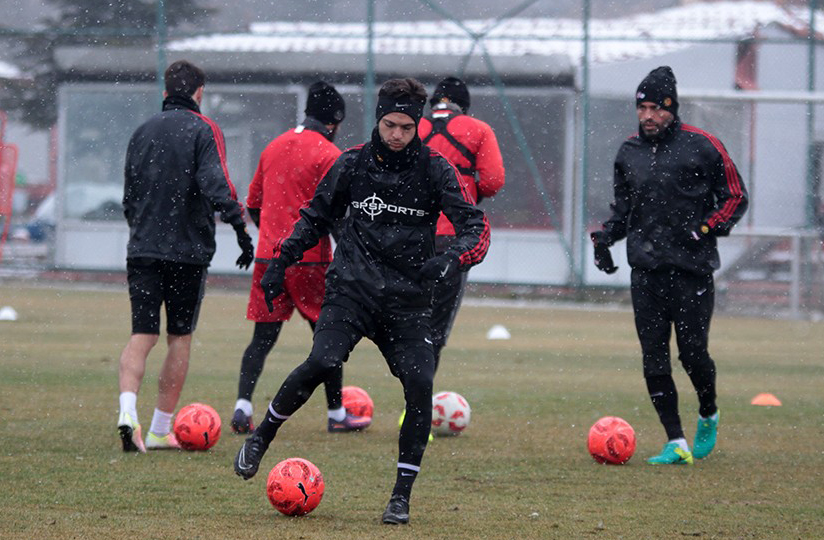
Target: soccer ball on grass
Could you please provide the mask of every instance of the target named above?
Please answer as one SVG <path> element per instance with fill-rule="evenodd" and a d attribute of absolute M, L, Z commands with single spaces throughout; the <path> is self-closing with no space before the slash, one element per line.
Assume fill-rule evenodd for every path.
<path fill-rule="evenodd" d="M 436 393 L 433 397 L 432 432 L 439 436 L 452 435 L 459 435 L 468 425 L 470 420 L 471 410 L 467 401 L 459 393 L 448 391 Z"/>
<path fill-rule="evenodd" d="M 359 417 L 365 417 L 371 419 L 373 418 L 374 406 L 372 399 L 364 389 L 356 386 L 344 386 L 342 389 L 342 404 L 348 414 Z"/>
<path fill-rule="evenodd" d="M 266 486 L 267 496 L 272 505 L 279 511 L 288 516 L 299 516 L 307 514 L 316 508 L 321 501 L 325 486 L 321 472 L 315 465 L 306 459 L 298 458 L 289 458 L 277 464 L 269 473 Z"/>
<path fill-rule="evenodd" d="M 606 464 L 624 464 L 631 458 L 634 453 L 636 445 L 636 439 L 634 431 L 630 424 L 621 418 L 612 416 L 600 418 L 591 428 L 588 437 L 588 449 L 593 458 L 599 463 Z"/>
<path fill-rule="evenodd" d="M 221 418 L 211 406 L 200 403 L 193 403 L 180 409 L 175 418 L 173 429 L 176 439 L 184 450 L 207 450 L 217 443 L 221 434 Z"/>

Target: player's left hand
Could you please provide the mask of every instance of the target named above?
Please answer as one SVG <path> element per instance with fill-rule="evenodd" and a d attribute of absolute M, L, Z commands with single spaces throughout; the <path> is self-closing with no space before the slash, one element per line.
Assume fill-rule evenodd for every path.
<path fill-rule="evenodd" d="M 455 255 L 451 253 L 445 253 L 431 258 L 425 261 L 420 271 L 422 276 L 426 279 L 433 280 L 442 280 L 452 275 L 459 270 L 459 258 Z"/>

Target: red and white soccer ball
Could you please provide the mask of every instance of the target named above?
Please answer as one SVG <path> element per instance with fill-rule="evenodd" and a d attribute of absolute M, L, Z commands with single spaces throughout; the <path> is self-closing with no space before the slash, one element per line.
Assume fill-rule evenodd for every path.
<path fill-rule="evenodd" d="M 288 516 L 299 516 L 307 514 L 316 508 L 321 501 L 325 486 L 321 472 L 315 465 L 306 459 L 298 458 L 289 458 L 277 464 L 269 473 L 266 486 L 267 496 L 271 504 L 279 511 Z"/>
<path fill-rule="evenodd" d="M 344 386 L 342 389 L 342 404 L 346 410 L 350 415 L 372 419 L 374 412 L 374 405 L 372 399 L 364 389 L 356 386 Z"/>
<path fill-rule="evenodd" d="M 439 436 L 452 435 L 459 435 L 468 425 L 470 420 L 471 410 L 467 401 L 459 393 L 448 391 L 438 393 L 433 396 L 432 432 Z"/>
<path fill-rule="evenodd" d="M 193 403 L 180 409 L 175 418 L 173 429 L 174 434 L 181 447 L 186 450 L 207 450 L 217 443 L 221 434 L 221 418 L 211 406 L 200 403 Z"/>
<path fill-rule="evenodd" d="M 593 458 L 599 463 L 606 464 L 623 464 L 630 460 L 636 448 L 636 439 L 634 431 L 630 424 L 621 418 L 612 416 L 600 418 L 591 428 L 588 437 L 588 449 Z"/>

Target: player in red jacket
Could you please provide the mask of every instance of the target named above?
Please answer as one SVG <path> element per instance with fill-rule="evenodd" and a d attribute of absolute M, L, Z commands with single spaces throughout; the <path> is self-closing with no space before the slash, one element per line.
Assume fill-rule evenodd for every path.
<path fill-rule="evenodd" d="M 309 87 L 304 123 L 272 140 L 262 153 L 247 198 L 248 210 L 259 231 L 254 270 L 246 318 L 255 322 L 253 337 L 242 358 L 237 400 L 231 426 L 235 433 L 243 434 L 252 431 L 252 395 L 268 354 L 275 345 L 283 322 L 290 318 L 295 309 L 307 320 L 312 328 L 318 319 L 325 290 L 324 279 L 332 254 L 329 236 L 323 237 L 317 246 L 306 251 L 302 260 L 287 270 L 284 293 L 274 299 L 274 309 L 270 312 L 265 303 L 260 281 L 276 245 L 288 237 L 302 207 L 313 197 L 317 185 L 341 153 L 332 142 L 345 115 L 345 102 L 334 87 L 321 81 Z M 337 432 L 361 429 L 370 423 L 368 419 L 347 415 L 341 401 L 342 369 L 336 369 L 325 383 L 328 411 L 328 431 Z"/>
<path fill-rule="evenodd" d="M 419 126 L 419 134 L 424 144 L 438 151 L 454 164 L 460 173 L 459 179 L 477 204 L 482 198 L 494 196 L 504 185 L 505 175 L 502 157 L 495 134 L 487 123 L 467 115 L 470 104 L 470 95 L 465 83 L 458 78 L 447 77 L 438 84 L 430 101 L 431 113 L 422 119 Z M 467 280 L 467 272 L 459 272 L 451 278 L 436 281 L 431 322 L 435 353 L 435 365 L 437 370 L 441 349 L 445 346 L 464 293 Z M 436 254 L 446 252 L 454 239 L 454 227 L 442 213 L 437 223 Z"/>

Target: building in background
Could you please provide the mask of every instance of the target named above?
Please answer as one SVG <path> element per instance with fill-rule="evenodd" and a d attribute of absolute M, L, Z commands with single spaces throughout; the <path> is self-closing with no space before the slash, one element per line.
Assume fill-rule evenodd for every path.
<path fill-rule="evenodd" d="M 458 25 L 448 21 L 378 22 L 374 28 L 374 70 L 376 83 L 397 75 L 415 75 L 430 86 L 445 75 L 460 74 L 473 88 L 473 113 L 491 124 L 499 136 L 508 174 L 507 187 L 496 199 L 482 203 L 492 222 L 494 240 L 486 261 L 473 272 L 471 281 L 534 285 L 598 284 L 622 286 L 628 284 L 628 265 L 616 257 L 622 271 L 611 277 L 597 273 L 583 250 L 587 229 L 604 218 L 588 209 L 603 209 L 611 191 L 612 162 L 619 143 L 636 129 L 633 94 L 637 82 L 654 66 L 671 64 L 679 81 L 682 118 L 719 136 L 740 168 L 752 195 L 751 209 L 742 228 L 803 228 L 811 224 L 807 210 L 811 178 L 806 174 L 808 145 L 824 147 L 824 118 L 821 104 L 814 106 L 813 140 L 808 142 L 808 105 L 791 97 L 807 92 L 808 43 L 790 40 L 806 34 L 809 12 L 765 2 L 694 3 L 649 14 L 590 21 L 589 119 L 583 122 L 582 24 L 578 19 L 518 18 L 500 22 L 464 63 L 473 43 Z M 257 157 L 268 139 L 299 121 L 307 85 L 320 76 L 336 84 L 353 106 L 340 145 L 345 146 L 363 141 L 363 82 L 368 70 L 366 25 L 362 23 L 276 22 L 252 24 L 248 32 L 204 35 L 169 43 L 167 61 L 185 57 L 206 68 L 210 91 L 203 110 L 225 128 L 231 177 L 244 197 Z M 60 144 L 57 267 L 120 270 L 124 265 L 127 230 L 119 209 L 123 157 L 129 132 L 158 108 L 155 51 L 128 49 L 63 48 L 56 53 L 64 74 L 60 103 Z M 232 272 L 236 255 L 226 227 L 212 267 L 214 272 Z M 752 244 L 743 236 L 725 243 L 722 260 L 727 269 L 745 257 Z M 789 100 L 749 101 L 745 94 L 757 91 L 789 94 Z M 824 65 L 820 41 L 815 41 L 815 88 L 821 87 Z M 93 208 L 71 202 L 72 194 L 87 202 L 84 190 L 102 199 Z M 476 33 L 488 27 L 489 20 L 462 21 Z M 586 156 L 582 153 L 584 125 L 588 131 Z M 506 87 L 502 94 L 494 83 L 498 77 Z M 824 26 L 819 13 L 815 28 Z"/>

